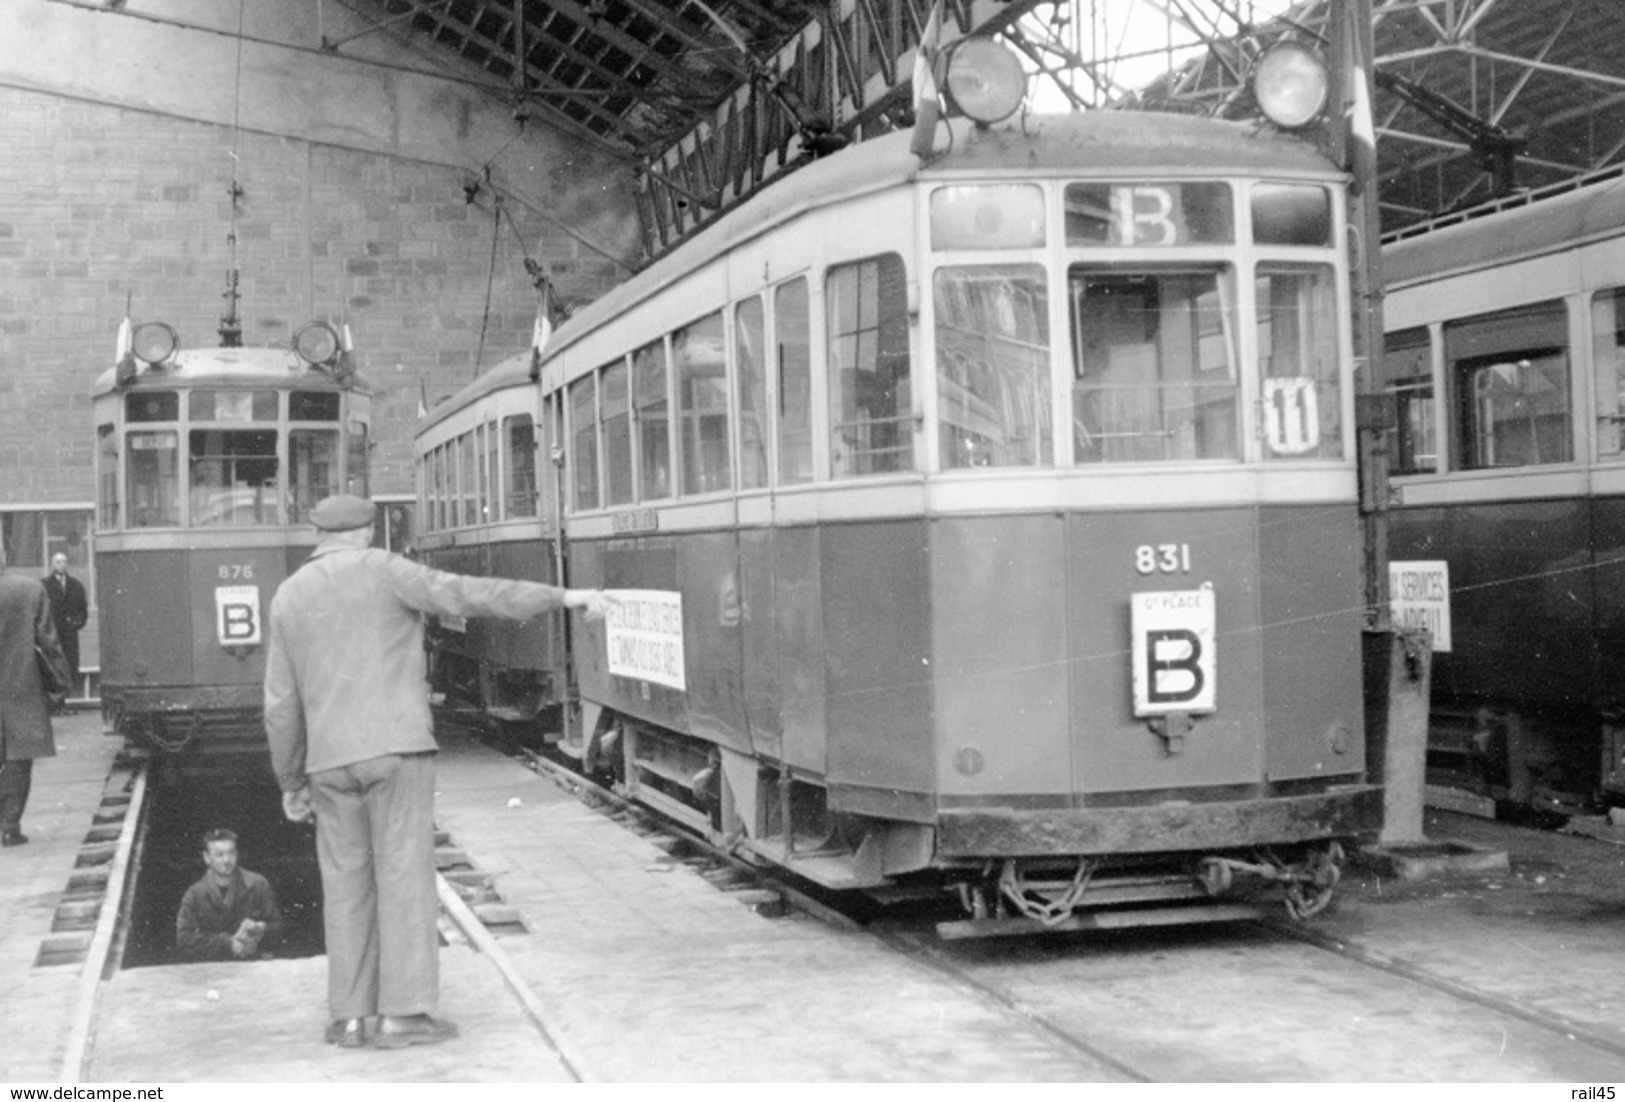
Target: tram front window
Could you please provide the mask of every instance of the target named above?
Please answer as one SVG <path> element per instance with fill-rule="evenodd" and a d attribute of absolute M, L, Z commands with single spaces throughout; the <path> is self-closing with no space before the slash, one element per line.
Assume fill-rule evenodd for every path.
<path fill-rule="evenodd" d="M 131 431 L 128 435 L 128 496 L 129 524 L 134 527 L 176 527 L 180 522 L 178 485 L 177 436 L 173 430 Z"/>
<path fill-rule="evenodd" d="M 308 523 L 310 512 L 320 500 L 340 492 L 339 475 L 339 448 L 338 433 L 333 430 L 293 429 L 289 436 L 290 524 Z"/>
<path fill-rule="evenodd" d="M 1043 269 L 1035 264 L 941 268 L 934 279 L 935 329 L 941 460 L 944 469 L 1040 465 L 1049 461 L 1051 432 L 1047 296 Z"/>
<path fill-rule="evenodd" d="M 1074 356 L 1073 431 L 1076 460 L 1079 464 L 1239 459 L 1240 447 L 1234 277 L 1231 269 L 1140 271 L 1105 271 L 1074 266 L 1069 277 L 1069 306 Z"/>
<path fill-rule="evenodd" d="M 273 525 L 277 523 L 277 433 L 275 429 L 237 430 L 192 430 L 189 435 L 191 527 Z"/>
<path fill-rule="evenodd" d="M 1261 427 L 1266 459 L 1337 458 L 1343 454 L 1341 381 L 1338 369 L 1338 319 L 1333 271 L 1329 266 L 1272 264 L 1259 267 L 1255 282 L 1258 315 L 1257 336 L 1259 350 L 1263 423 Z"/>

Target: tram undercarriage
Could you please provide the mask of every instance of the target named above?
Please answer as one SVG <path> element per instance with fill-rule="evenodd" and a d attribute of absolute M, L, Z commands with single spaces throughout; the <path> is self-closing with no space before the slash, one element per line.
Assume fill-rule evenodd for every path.
<path fill-rule="evenodd" d="M 1283 906 L 1292 920 L 1306 920 L 1329 906 L 1345 860 L 1342 839 L 1356 837 L 1379 790 L 1366 786 L 1330 793 L 1199 807 L 1122 808 L 1054 818 L 1066 828 L 1048 833 L 1111 838 L 1116 830 L 1144 831 L 1146 823 L 1178 823 L 1163 834 L 1181 847 L 1164 851 L 1041 855 L 996 852 L 1024 833 L 1019 825 L 1001 831 L 987 827 L 990 819 L 1016 823 L 1016 815 L 941 815 L 926 823 L 879 818 L 834 808 L 830 789 L 814 779 L 698 739 L 604 712 L 570 752 L 625 794 L 752 860 L 786 869 L 826 888 L 888 896 L 950 893 L 967 917 L 938 923 L 938 935 L 948 939 L 1260 918 Z M 970 839 L 979 839 L 994 856 L 964 857 Z M 1205 832 L 1215 840 L 1208 846 L 1196 840 Z M 1248 830 L 1270 832 L 1248 839 Z"/>

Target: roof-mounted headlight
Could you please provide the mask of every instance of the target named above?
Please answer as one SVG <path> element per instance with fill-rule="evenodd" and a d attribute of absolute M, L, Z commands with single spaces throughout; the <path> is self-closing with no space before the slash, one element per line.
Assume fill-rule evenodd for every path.
<path fill-rule="evenodd" d="M 178 349 L 178 336 L 173 328 L 162 322 L 145 322 L 135 327 L 131 337 L 131 350 L 137 359 L 151 366 L 163 365 Z"/>
<path fill-rule="evenodd" d="M 1254 64 L 1251 80 L 1254 97 L 1265 117 L 1278 126 L 1289 129 L 1305 126 L 1320 116 L 1329 98 L 1330 79 L 1326 62 L 1319 53 L 1297 42 L 1283 40 L 1277 42 L 1264 51 Z"/>
<path fill-rule="evenodd" d="M 343 346 L 337 331 L 324 321 L 311 321 L 295 333 L 293 340 L 293 348 L 302 361 L 312 366 L 327 367 L 336 361 Z"/>
<path fill-rule="evenodd" d="M 974 36 L 959 40 L 951 46 L 947 57 L 945 89 L 950 107 L 979 124 L 991 124 L 1008 117 L 1019 107 L 1026 94 L 1026 76 L 1014 52 L 986 36 Z"/>

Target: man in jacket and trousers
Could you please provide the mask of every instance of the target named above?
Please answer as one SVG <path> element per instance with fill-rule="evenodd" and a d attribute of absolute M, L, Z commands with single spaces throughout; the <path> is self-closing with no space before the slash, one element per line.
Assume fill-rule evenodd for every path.
<path fill-rule="evenodd" d="M 264 698 L 265 723 L 285 814 L 293 822 L 315 817 L 324 899 L 324 926 L 328 964 L 329 1042 L 348 1048 L 365 1045 L 369 1018 L 378 1016 L 372 1042 L 381 1049 L 439 1042 L 458 1035 L 455 1024 L 433 1017 L 439 995 L 437 907 L 433 845 L 434 742 L 420 613 L 525 620 L 559 609 L 582 609 L 590 620 L 600 619 L 614 600 L 600 591 L 568 590 L 527 582 L 441 573 L 371 546 L 376 509 L 370 500 L 342 494 L 319 502 L 310 515 L 323 537 L 308 561 L 280 585 L 271 603 Z"/>
<path fill-rule="evenodd" d="M 37 578 L 7 569 L 6 549 L 0 544 L 0 846 L 9 848 L 29 842 L 20 825 L 31 789 L 33 760 L 56 754 L 50 714 L 61 698 L 43 679 L 42 663 L 61 687 L 67 685 L 67 671 L 45 589 Z"/>

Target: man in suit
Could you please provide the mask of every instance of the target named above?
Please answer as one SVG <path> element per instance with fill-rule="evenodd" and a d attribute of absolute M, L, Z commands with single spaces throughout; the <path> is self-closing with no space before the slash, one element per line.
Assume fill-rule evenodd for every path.
<path fill-rule="evenodd" d="M 42 663 L 54 677 L 66 684 L 67 671 L 44 587 L 36 578 L 6 569 L 6 551 L 0 544 L 0 845 L 8 848 L 24 844 L 29 840 L 20 827 L 29 794 L 34 760 L 56 754 L 49 710 L 61 699 L 52 699 L 42 676 Z"/>
<path fill-rule="evenodd" d="M 70 690 L 79 683 L 80 670 L 78 636 L 88 619 L 88 602 L 83 584 L 68 573 L 68 562 L 65 554 L 58 552 L 51 559 L 51 571 L 44 580 L 59 641 L 70 672 Z"/>

